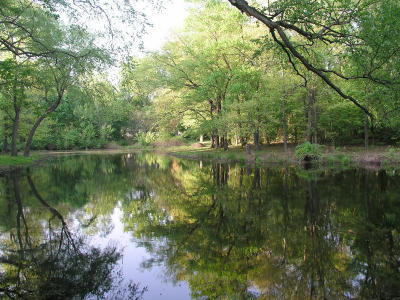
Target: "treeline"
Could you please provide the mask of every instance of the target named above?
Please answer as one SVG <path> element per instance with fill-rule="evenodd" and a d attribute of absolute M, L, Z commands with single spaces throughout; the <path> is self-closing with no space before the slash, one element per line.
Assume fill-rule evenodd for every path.
<path fill-rule="evenodd" d="M 358 6 L 352 1 L 327 1 L 323 3 L 305 0 L 274 1 L 264 9 L 256 7 L 252 10 L 241 2 L 240 10 L 252 15 L 258 9 L 265 22 L 258 23 L 227 3 L 217 0 L 197 1 L 182 28 L 173 34 L 162 50 L 150 53 L 141 58 L 131 57 L 121 64 L 120 82 L 112 83 L 103 75 L 116 59 L 121 59 L 126 54 L 104 35 L 94 36 L 77 18 L 78 10 L 92 11 L 94 16 L 103 15 L 107 6 L 96 5 L 90 10 L 91 0 L 80 1 L 78 7 L 76 1 L 16 1 L 6 0 L 0 12 L 0 127 L 1 150 L 15 155 L 22 150 L 28 156 L 31 149 L 72 149 L 101 148 L 112 142 L 123 144 L 138 142 L 148 144 L 156 141 L 174 139 L 201 140 L 210 139 L 212 148 L 227 148 L 231 145 L 266 144 L 277 142 L 297 144 L 306 141 L 323 144 L 340 145 L 379 143 L 395 144 L 400 142 L 399 96 L 400 44 L 400 6 L 398 1 L 360 1 Z M 146 24 L 131 7 L 119 10 L 114 7 L 117 2 L 110 2 L 112 10 L 109 16 L 117 16 L 119 11 L 128 15 L 123 22 Z M 132 40 L 114 30 L 112 36 L 121 38 L 116 43 Z M 108 41 L 107 45 L 100 44 L 98 37 Z M 70 22 L 62 22 L 65 14 L 70 17 Z"/>
<path fill-rule="evenodd" d="M 110 141 L 121 140 L 128 129 L 133 116 L 132 106 L 129 102 L 103 74 L 115 63 L 130 46 L 127 42 L 134 37 L 128 38 L 126 32 L 119 32 L 118 22 L 124 21 L 125 26 L 132 26 L 128 34 L 136 35 L 145 24 L 142 15 L 137 13 L 129 2 L 109 1 L 106 5 L 102 2 L 62 0 L 40 1 L 20 0 L 22 1 L 7 0 L 1 2 L 0 17 L 0 133 L 2 152 L 15 156 L 22 150 L 27 157 L 32 149 L 65 149 L 100 148 Z M 89 29 L 88 20 L 97 20 L 96 33 Z"/>
<path fill-rule="evenodd" d="M 389 31 L 399 25 L 400 5 L 394 1 L 382 1 L 358 7 L 348 1 L 348 10 L 354 10 L 351 21 L 354 25 L 351 29 L 335 27 L 325 28 L 331 32 L 330 40 L 318 41 L 316 31 L 324 35 L 323 25 L 302 23 L 299 27 L 315 32 L 315 39 L 311 34 L 308 41 L 300 34 L 290 34 L 290 42 L 308 61 L 316 71 L 323 72 L 326 80 L 308 68 L 281 45 L 282 41 L 259 24 L 229 5 L 220 1 L 204 1 L 191 12 L 183 28 L 176 32 L 160 51 L 139 59 L 132 58 L 129 63 L 124 64 L 121 85 L 144 104 L 142 110 L 147 115 L 149 138 L 182 135 L 189 139 L 210 138 L 212 147 L 226 149 L 230 145 L 245 145 L 253 142 L 257 149 L 262 143 L 282 142 L 286 144 L 306 141 L 334 145 L 364 144 L 367 148 L 369 142 L 391 144 L 400 142 L 399 107 L 399 51 L 400 39 L 398 34 L 388 35 Z M 294 23 L 300 24 L 304 15 L 298 3 L 284 5 L 283 1 L 276 1 L 272 8 L 285 10 L 294 9 L 297 13 L 297 20 L 293 16 Z M 315 5 L 309 9 L 334 13 L 345 10 L 345 4 L 339 1 L 341 5 L 329 7 Z M 355 45 L 339 44 L 351 32 Z M 310 3 L 303 1 L 306 8 Z M 343 31 L 333 33 L 334 29 Z"/>

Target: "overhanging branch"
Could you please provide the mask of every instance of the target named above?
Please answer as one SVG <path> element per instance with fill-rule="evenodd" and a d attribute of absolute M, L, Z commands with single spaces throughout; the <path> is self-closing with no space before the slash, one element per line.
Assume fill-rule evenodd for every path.
<path fill-rule="evenodd" d="M 275 42 L 277 42 L 288 55 L 290 59 L 292 56 L 298 59 L 306 69 L 314 73 L 333 89 L 338 94 L 344 99 L 349 100 L 366 113 L 372 121 L 374 118 L 372 114 L 366 107 L 361 104 L 353 97 L 345 93 L 330 79 L 326 76 L 327 71 L 317 68 L 302 55 L 297 51 L 295 47 L 289 39 L 284 31 L 284 27 L 293 30 L 298 34 L 308 40 L 313 39 L 313 35 L 295 26 L 277 21 L 274 21 L 269 17 L 262 13 L 257 9 L 251 6 L 244 0 L 228 0 L 232 5 L 247 15 L 255 18 L 269 28 L 270 32 L 273 36 Z M 275 33 L 276 31 L 280 39 L 280 41 L 275 34 Z M 293 60 L 291 62 L 292 66 L 294 66 Z"/>

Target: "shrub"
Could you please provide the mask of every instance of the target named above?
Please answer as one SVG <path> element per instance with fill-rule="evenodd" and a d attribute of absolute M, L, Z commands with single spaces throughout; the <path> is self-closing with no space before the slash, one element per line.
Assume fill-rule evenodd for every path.
<path fill-rule="evenodd" d="M 351 160 L 350 157 L 344 154 L 340 153 L 341 154 L 337 154 L 336 157 L 342 164 L 349 164 Z"/>
<path fill-rule="evenodd" d="M 138 142 L 141 146 L 147 146 L 149 145 L 156 140 L 156 133 L 152 132 L 144 132 L 140 131 L 136 134 L 136 138 Z"/>
<path fill-rule="evenodd" d="M 237 162 L 238 160 L 239 164 L 246 164 L 246 158 L 244 157 L 238 157 Z"/>
<path fill-rule="evenodd" d="M 128 146 L 129 144 L 128 140 L 124 139 L 120 139 L 116 141 L 117 145 L 122 146 Z"/>
<path fill-rule="evenodd" d="M 236 157 L 235 153 L 228 153 L 227 156 L 226 156 L 228 160 L 233 161 L 237 158 Z"/>
<path fill-rule="evenodd" d="M 317 144 L 312 144 L 308 142 L 298 145 L 295 149 L 295 156 L 296 160 L 300 161 L 307 160 L 318 160 L 321 156 L 322 150 L 322 146 Z"/>
<path fill-rule="evenodd" d="M 390 160 L 394 160 L 396 156 L 396 153 L 398 153 L 398 150 L 395 148 L 391 146 L 388 146 L 385 151 L 384 155 L 386 159 Z"/>
<path fill-rule="evenodd" d="M 96 134 L 96 130 L 93 124 L 88 124 L 82 128 L 81 131 L 79 142 L 80 146 L 83 148 L 91 148 L 96 147 L 96 141 L 97 143 Z"/>
<path fill-rule="evenodd" d="M 64 129 L 63 135 L 60 136 L 59 140 L 57 140 L 57 148 L 60 149 L 71 149 L 77 147 L 78 144 L 80 139 L 80 134 L 79 130 L 71 126 Z"/>
<path fill-rule="evenodd" d="M 328 163 L 332 163 L 331 164 L 335 162 L 335 157 L 331 155 L 327 157 L 327 158 Z"/>
<path fill-rule="evenodd" d="M 164 136 L 166 135 L 157 137 L 155 141 L 153 141 L 154 146 L 163 147 L 180 146 L 185 145 L 186 141 L 185 140 L 182 136 Z"/>

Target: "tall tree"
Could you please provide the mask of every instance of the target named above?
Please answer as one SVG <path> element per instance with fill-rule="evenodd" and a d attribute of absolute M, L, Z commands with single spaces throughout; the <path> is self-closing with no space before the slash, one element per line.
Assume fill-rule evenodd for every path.
<path fill-rule="evenodd" d="M 373 115 L 362 102 L 343 90 L 337 80 L 368 80 L 375 83 L 386 84 L 400 83 L 397 78 L 389 73 L 382 79 L 380 72 L 390 65 L 391 60 L 395 62 L 400 53 L 398 34 L 391 41 L 384 51 L 380 50 L 376 42 L 367 38 L 367 32 L 371 29 L 382 36 L 386 33 L 397 31 L 400 19 L 395 20 L 393 16 L 398 16 L 400 12 L 400 5 L 396 0 L 384 1 L 372 1 L 368 0 L 354 1 L 343 0 L 339 1 L 305 1 L 293 0 L 285 1 L 281 0 L 265 3 L 260 1 L 250 6 L 246 0 L 229 0 L 230 3 L 244 13 L 256 19 L 267 27 L 273 39 L 287 55 L 290 62 L 298 74 L 304 77 L 297 64 L 300 64 L 320 78 L 338 94 L 343 98 L 352 102 L 361 109 L 373 120 Z M 336 59 L 347 60 L 355 54 L 368 52 L 373 49 L 372 56 L 368 55 L 367 62 L 361 63 L 366 67 L 355 72 L 344 72 L 329 65 L 313 62 L 309 55 L 310 47 L 323 43 L 336 50 L 332 52 Z"/>

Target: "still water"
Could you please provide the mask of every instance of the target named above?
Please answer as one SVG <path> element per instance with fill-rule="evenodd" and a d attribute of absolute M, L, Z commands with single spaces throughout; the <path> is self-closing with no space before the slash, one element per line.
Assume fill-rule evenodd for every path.
<path fill-rule="evenodd" d="M 395 299 L 400 296 L 400 175 L 395 171 L 354 169 L 340 170 L 303 170 L 292 167 L 261 168 L 183 160 L 143 153 L 137 154 L 64 156 L 56 157 L 39 167 L 0 176 L 0 297 L 20 299 L 296 299 Z"/>

